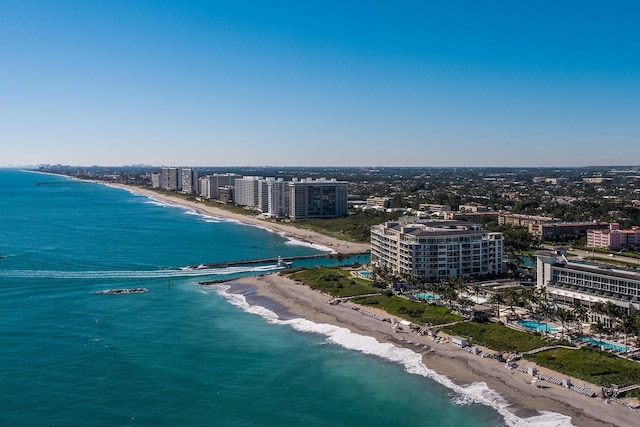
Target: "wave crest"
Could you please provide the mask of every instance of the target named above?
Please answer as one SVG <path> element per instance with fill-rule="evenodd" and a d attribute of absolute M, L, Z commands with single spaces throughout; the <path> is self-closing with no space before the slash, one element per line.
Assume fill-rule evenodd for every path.
<path fill-rule="evenodd" d="M 244 295 L 227 292 L 231 287 L 227 285 L 215 285 L 211 287 L 231 303 L 250 313 L 259 315 L 271 323 L 292 326 L 296 331 L 325 335 L 328 342 L 369 355 L 373 355 L 404 366 L 406 372 L 429 378 L 450 389 L 457 393 L 458 397 L 453 401 L 457 404 L 468 404 L 477 403 L 492 407 L 501 414 L 508 426 L 557 426 L 568 427 L 573 426 L 570 417 L 555 412 L 542 412 L 538 415 L 527 418 L 520 418 L 508 410 L 509 403 L 498 393 L 490 388 L 483 382 L 473 383 L 466 386 L 457 385 L 449 378 L 427 367 L 422 360 L 422 355 L 404 347 L 398 347 L 390 343 L 382 343 L 373 337 L 353 333 L 349 329 L 329 324 L 316 323 L 303 318 L 299 318 L 288 320 L 281 320 L 275 312 L 264 307 L 249 304 Z"/>

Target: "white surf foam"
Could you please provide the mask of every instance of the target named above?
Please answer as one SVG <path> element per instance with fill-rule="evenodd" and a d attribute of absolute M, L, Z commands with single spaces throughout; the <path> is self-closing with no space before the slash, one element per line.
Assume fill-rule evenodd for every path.
<path fill-rule="evenodd" d="M 262 225 L 245 222 L 235 219 L 216 216 L 211 214 L 207 214 L 197 211 L 191 207 L 164 201 L 156 198 L 151 195 L 142 194 L 127 188 L 123 188 L 127 191 L 140 196 L 147 197 L 149 201 L 146 203 L 164 207 L 170 207 L 184 209 L 186 214 L 191 215 L 199 216 L 205 219 L 205 221 L 211 223 L 228 222 L 256 228 L 275 233 L 288 240 L 284 244 L 308 247 L 322 252 L 337 253 L 334 249 L 321 245 L 302 241 L 292 237 L 283 232 L 279 232 Z M 114 187 L 118 189 L 122 187 Z"/>
<path fill-rule="evenodd" d="M 271 272 L 280 269 L 275 263 L 271 265 L 255 266 L 248 267 L 244 266 L 205 269 L 180 269 L 146 270 L 138 271 L 134 270 L 116 271 L 68 271 L 46 270 L 0 270 L 0 277 L 21 278 L 76 279 L 118 279 L 155 278 L 192 277 L 230 275 L 245 273 L 262 273 Z"/>
<path fill-rule="evenodd" d="M 548 412 L 542 412 L 538 415 L 527 418 L 520 418 L 508 410 L 509 403 L 498 393 L 487 386 L 484 382 L 476 383 L 466 386 L 457 385 L 445 375 L 440 374 L 424 365 L 421 355 L 411 350 L 388 343 L 382 343 L 371 337 L 353 333 L 349 329 L 327 324 L 319 324 L 306 319 L 300 318 L 288 320 L 281 320 L 276 313 L 264 307 L 250 304 L 243 295 L 228 292 L 230 286 L 222 284 L 211 287 L 230 302 L 247 312 L 261 316 L 269 322 L 276 324 L 287 325 L 301 332 L 322 334 L 326 336 L 328 342 L 369 355 L 374 355 L 389 361 L 402 365 L 408 373 L 429 378 L 454 391 L 458 396 L 453 402 L 459 404 L 468 404 L 477 403 L 492 407 L 501 414 L 508 426 L 533 426 L 537 427 L 564 426 L 568 427 L 573 426 L 570 417 L 558 413 Z"/>
<path fill-rule="evenodd" d="M 325 252 L 329 252 L 334 254 L 337 253 L 335 250 L 323 245 L 306 242 L 288 236 L 284 233 L 277 233 L 288 240 L 284 243 L 288 245 L 301 246 L 308 247 L 320 251 Z"/>
<path fill-rule="evenodd" d="M 148 201 L 144 203 L 167 208 L 171 208 L 178 207 L 178 206 L 150 197 L 148 197 Z"/>

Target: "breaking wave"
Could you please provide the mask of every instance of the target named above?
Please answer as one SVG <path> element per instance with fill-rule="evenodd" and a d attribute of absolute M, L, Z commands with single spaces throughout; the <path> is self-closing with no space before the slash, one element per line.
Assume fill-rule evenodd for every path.
<path fill-rule="evenodd" d="M 494 408 L 504 419 L 507 425 L 515 427 L 526 426 L 544 427 L 548 426 L 573 427 L 570 417 L 554 412 L 541 412 L 533 417 L 523 418 L 517 416 L 508 410 L 510 404 L 497 392 L 489 388 L 485 382 L 479 382 L 464 386 L 457 385 L 449 378 L 427 367 L 422 360 L 422 355 L 411 350 L 388 343 L 381 343 L 372 337 L 353 333 L 349 329 L 329 324 L 319 324 L 303 318 L 284 320 L 280 319 L 276 313 L 262 306 L 249 304 L 243 295 L 228 292 L 230 286 L 222 284 L 210 287 L 231 303 L 249 313 L 259 315 L 271 323 L 289 326 L 300 332 L 320 334 L 326 336 L 327 342 L 366 354 L 373 355 L 404 366 L 406 372 L 431 379 L 457 393 L 454 403 L 459 404 L 481 404 Z"/>

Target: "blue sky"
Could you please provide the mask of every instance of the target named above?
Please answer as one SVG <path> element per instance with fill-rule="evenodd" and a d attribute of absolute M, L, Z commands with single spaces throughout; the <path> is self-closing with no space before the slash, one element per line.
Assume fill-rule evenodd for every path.
<path fill-rule="evenodd" d="M 371 1 L 367 2 L 323 1 L 65 1 L 0 0 L 0 166 L 57 163 L 76 165 L 119 165 L 134 164 L 212 166 L 256 165 L 305 166 L 547 166 L 640 165 L 640 3 L 619 1 Z"/>

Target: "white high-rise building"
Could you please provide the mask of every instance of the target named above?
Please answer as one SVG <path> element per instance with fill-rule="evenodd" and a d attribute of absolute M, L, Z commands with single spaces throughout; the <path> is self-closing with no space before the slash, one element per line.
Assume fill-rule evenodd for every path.
<path fill-rule="evenodd" d="M 269 188 L 269 183 L 275 181 L 275 178 L 271 177 L 267 177 L 258 181 L 258 200 L 257 207 L 264 213 L 268 213 Z"/>
<path fill-rule="evenodd" d="M 199 194 L 204 198 L 209 199 L 219 199 L 219 188 L 233 187 L 235 183 L 235 179 L 241 179 L 241 176 L 233 173 L 217 174 L 208 175 L 198 180 L 202 188 Z"/>
<path fill-rule="evenodd" d="M 262 178 L 255 176 L 246 176 L 239 179 L 234 179 L 234 200 L 237 205 L 258 208 L 259 188 L 259 182 Z"/>
<path fill-rule="evenodd" d="M 283 178 L 278 178 L 280 179 L 267 181 L 267 208 L 266 212 L 272 217 L 281 218 L 289 215 L 289 201 L 288 182 L 283 181 Z"/>
<path fill-rule="evenodd" d="M 180 168 L 180 184 L 179 191 L 182 191 L 183 193 L 190 194 L 195 193 L 197 189 L 198 173 L 197 169 L 191 168 Z"/>
<path fill-rule="evenodd" d="M 152 188 L 160 188 L 160 173 L 154 172 L 152 173 L 151 174 L 151 182 Z"/>
<path fill-rule="evenodd" d="M 211 199 L 211 178 L 208 174 L 207 176 L 201 177 L 198 178 L 198 195 L 203 198 L 207 199 Z"/>
<path fill-rule="evenodd" d="M 479 225 L 461 221 L 429 221 L 409 222 L 393 221 L 371 227 L 371 264 L 379 268 L 386 269 L 394 274 L 421 277 L 430 282 L 437 282 L 444 278 L 498 275 L 504 273 L 503 254 L 503 233 L 483 231 Z"/>

